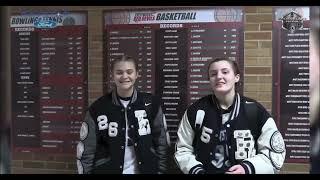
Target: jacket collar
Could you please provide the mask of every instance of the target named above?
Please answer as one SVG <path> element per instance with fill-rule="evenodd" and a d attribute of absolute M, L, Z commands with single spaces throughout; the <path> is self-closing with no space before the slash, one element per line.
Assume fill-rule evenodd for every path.
<path fill-rule="evenodd" d="M 233 103 L 231 106 L 232 110 L 231 111 L 231 115 L 230 120 L 232 120 L 238 116 L 239 115 L 240 105 L 240 97 L 239 93 L 236 93 L 235 96 Z M 215 103 L 217 108 L 221 111 L 221 110 L 218 100 L 214 94 L 212 94 L 212 99 L 213 103 Z"/>
<path fill-rule="evenodd" d="M 122 106 L 121 101 L 120 103 L 118 96 L 117 97 L 116 87 L 112 92 L 112 100 L 113 104 L 121 106 L 120 105 Z M 133 94 L 129 104 L 134 103 L 137 99 L 137 93 L 138 93 L 136 89 L 134 89 L 133 92 Z"/>

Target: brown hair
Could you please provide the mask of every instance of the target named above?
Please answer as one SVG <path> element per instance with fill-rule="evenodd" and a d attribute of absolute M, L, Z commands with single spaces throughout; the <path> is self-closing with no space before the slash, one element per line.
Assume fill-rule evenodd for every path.
<path fill-rule="evenodd" d="M 209 62 L 207 71 L 208 81 L 210 78 L 209 73 L 209 69 L 211 65 L 212 64 L 216 62 L 222 61 L 226 61 L 230 64 L 231 64 L 233 70 L 235 75 L 239 74 L 240 76 L 240 70 L 238 65 L 236 61 L 225 57 L 219 57 Z M 235 84 L 235 88 L 236 92 L 239 91 L 240 86 L 241 82 L 240 81 L 236 83 Z"/>
<path fill-rule="evenodd" d="M 111 62 L 111 71 L 113 72 L 115 64 L 122 61 L 127 62 L 132 62 L 134 65 L 137 72 L 138 68 L 138 65 L 136 61 L 133 57 L 125 55 L 121 56 L 121 57 L 116 59 Z"/>
<path fill-rule="evenodd" d="M 220 57 L 216 58 L 213 60 L 209 62 L 207 71 L 208 77 L 209 80 L 209 69 L 211 65 L 212 64 L 216 62 L 222 61 L 226 61 L 230 64 L 231 64 L 233 70 L 235 74 L 236 76 L 236 74 L 240 74 L 239 66 L 238 65 L 236 61 L 225 57 Z"/>

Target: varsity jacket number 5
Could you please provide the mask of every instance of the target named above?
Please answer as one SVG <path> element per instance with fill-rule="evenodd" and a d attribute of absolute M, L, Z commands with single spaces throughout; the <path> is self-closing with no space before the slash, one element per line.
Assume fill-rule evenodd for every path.
<path fill-rule="evenodd" d="M 254 173 L 269 174 L 278 173 L 284 162 L 285 158 L 285 145 L 282 136 L 278 130 L 274 120 L 261 104 L 251 99 L 241 96 L 237 92 L 233 105 L 233 109 L 230 114 L 230 120 L 226 122 L 226 137 L 229 137 L 225 146 L 228 152 L 229 167 L 233 165 L 240 164 L 244 168 L 246 173 Z M 177 132 L 178 138 L 176 145 L 175 160 L 182 172 L 186 174 L 191 173 L 214 173 L 221 172 L 221 166 L 217 168 L 217 162 L 214 156 L 215 149 L 219 143 L 219 138 L 221 119 L 216 99 L 213 95 L 209 95 L 200 99 L 191 105 L 185 112 L 180 124 Z M 257 118 L 250 121 L 244 108 L 249 104 L 253 104 L 257 106 Z M 222 170 L 223 174 L 227 169 Z"/>
<path fill-rule="evenodd" d="M 79 173 L 113 173 L 121 174 L 123 170 L 125 149 L 126 119 L 130 124 L 130 128 L 134 128 L 133 143 L 137 159 L 139 172 L 145 174 L 164 173 L 166 169 L 167 152 L 169 144 L 169 138 L 166 127 L 166 122 L 161 107 L 155 97 L 147 93 L 137 92 L 135 89 L 129 105 L 125 109 L 118 99 L 115 91 L 100 98 L 90 106 L 80 131 L 80 140 L 77 147 L 77 165 Z"/>

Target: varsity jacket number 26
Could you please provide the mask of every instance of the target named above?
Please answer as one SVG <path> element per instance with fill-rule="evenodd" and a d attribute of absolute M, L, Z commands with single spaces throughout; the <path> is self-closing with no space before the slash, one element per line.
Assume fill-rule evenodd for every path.
<path fill-rule="evenodd" d="M 137 92 L 135 89 L 129 105 L 125 109 L 118 99 L 115 91 L 101 97 L 90 106 L 80 131 L 80 140 L 77 147 L 77 165 L 79 173 L 104 173 L 121 174 L 123 170 L 126 137 L 126 121 L 130 122 L 130 128 L 134 128 L 133 141 L 139 172 L 143 174 L 165 173 L 166 169 L 167 152 L 169 144 L 169 139 L 166 127 L 166 122 L 159 102 L 155 97 L 147 93 Z"/>
<path fill-rule="evenodd" d="M 278 130 L 274 120 L 261 104 L 249 98 L 240 96 L 237 92 L 231 110 L 229 120 L 224 124 L 226 131 L 225 135 L 228 139 L 224 145 L 225 149 L 228 153 L 228 167 L 238 164 L 242 165 L 246 173 L 254 173 L 271 174 L 279 172 L 284 162 L 285 156 L 285 145 L 282 136 Z M 175 160 L 182 172 L 186 174 L 190 173 L 193 174 L 206 172 L 207 173 L 224 173 L 227 169 L 220 170 L 222 166 L 216 164 L 224 164 L 219 161 L 215 153 L 216 146 L 222 141 L 218 139 L 221 135 L 221 117 L 216 99 L 213 95 L 209 95 L 200 99 L 191 105 L 186 111 L 180 123 L 177 134 L 178 138 L 176 145 Z M 256 105 L 257 117 L 251 120 L 245 109 L 250 105 Z"/>

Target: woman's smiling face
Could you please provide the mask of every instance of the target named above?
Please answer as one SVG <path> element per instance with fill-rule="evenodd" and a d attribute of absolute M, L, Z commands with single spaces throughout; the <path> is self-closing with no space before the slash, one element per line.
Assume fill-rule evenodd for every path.
<path fill-rule="evenodd" d="M 213 90 L 215 94 L 219 94 L 223 95 L 235 90 L 235 85 L 238 81 L 239 83 L 240 75 L 236 74 L 230 62 L 223 60 L 212 63 L 211 65 L 210 65 L 208 74 L 212 90 Z"/>

